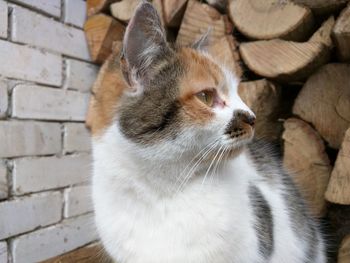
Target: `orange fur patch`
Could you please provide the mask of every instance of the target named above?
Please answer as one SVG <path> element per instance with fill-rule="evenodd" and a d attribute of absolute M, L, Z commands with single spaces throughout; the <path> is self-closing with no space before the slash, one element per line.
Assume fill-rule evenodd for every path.
<path fill-rule="evenodd" d="M 116 114 L 116 108 L 118 104 L 118 101 L 127 85 L 120 69 L 119 56 L 119 52 L 113 52 L 105 62 L 102 67 L 95 83 L 92 90 L 93 94 L 91 98 L 87 116 L 86 123 L 87 127 L 90 128 L 91 132 L 94 137 L 99 135 L 104 130 L 110 126 Z"/>
<path fill-rule="evenodd" d="M 194 121 L 201 124 L 205 124 L 212 119 L 213 113 L 211 109 L 203 103 L 197 99 L 194 95 L 206 89 L 216 89 L 219 95 L 223 97 L 227 94 L 227 90 L 219 88 L 224 86 L 224 75 L 221 69 L 213 62 L 208 58 L 202 55 L 193 49 L 184 48 L 180 50 L 179 57 L 185 67 L 185 75 L 180 81 L 180 98 L 179 100 L 183 107 L 182 109 L 190 122 Z"/>

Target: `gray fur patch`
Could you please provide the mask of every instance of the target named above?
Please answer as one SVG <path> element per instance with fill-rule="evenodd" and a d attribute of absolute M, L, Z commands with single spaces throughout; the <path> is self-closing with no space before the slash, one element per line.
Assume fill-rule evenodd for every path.
<path fill-rule="evenodd" d="M 296 235 L 300 240 L 305 242 L 308 246 L 306 253 L 305 263 L 314 263 L 316 255 L 319 253 L 324 253 L 324 251 L 318 251 L 318 246 L 321 241 L 318 234 L 319 230 L 315 221 L 309 213 L 306 205 L 291 177 L 284 169 L 280 163 L 278 154 L 273 149 L 270 144 L 260 140 L 254 140 L 249 146 L 249 151 L 255 165 L 264 180 L 271 184 L 282 184 L 285 190 L 283 194 L 283 197 L 286 203 L 289 213 L 290 220 L 292 225 L 292 229 Z"/>
<path fill-rule="evenodd" d="M 271 256 L 274 246 L 273 241 L 274 243 L 273 232 L 273 220 L 271 210 L 269 205 L 257 187 L 251 185 L 249 188 L 249 195 L 253 208 L 255 215 L 255 228 L 259 242 L 259 250 L 262 255 L 267 259 Z"/>
<path fill-rule="evenodd" d="M 180 108 L 180 104 L 177 100 L 179 92 L 178 81 L 183 73 L 183 69 L 179 61 L 175 59 L 163 59 L 164 65 L 158 73 L 148 82 L 144 83 L 143 92 L 140 96 L 130 97 L 123 97 L 120 107 L 119 123 L 122 131 L 125 136 L 135 142 L 147 145 L 153 144 L 164 138 L 170 140 L 176 137 L 181 126 L 181 122 L 178 117 L 178 112 Z"/>

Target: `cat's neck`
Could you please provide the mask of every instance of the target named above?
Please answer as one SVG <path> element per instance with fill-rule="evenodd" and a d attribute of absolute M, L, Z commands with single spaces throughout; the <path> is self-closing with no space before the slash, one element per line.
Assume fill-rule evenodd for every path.
<path fill-rule="evenodd" d="M 128 141 L 121 137 L 116 136 L 116 128 L 107 132 L 104 136 L 100 138 L 98 144 L 95 148 L 97 158 L 101 158 L 104 160 L 99 168 L 117 179 L 121 182 L 126 182 L 127 189 L 132 185 L 138 187 L 142 186 L 155 193 L 164 196 L 173 195 L 185 190 L 188 186 L 195 187 L 214 187 L 228 179 L 225 177 L 232 177 L 235 187 L 240 188 L 248 184 L 253 167 L 245 151 L 240 152 L 237 156 L 227 159 L 214 154 L 209 158 L 201 160 L 199 156 L 194 155 L 193 153 L 188 155 L 184 153 L 176 158 L 159 158 L 155 161 L 151 161 L 143 154 L 138 153 Z M 130 184 L 131 180 L 134 183 Z"/>

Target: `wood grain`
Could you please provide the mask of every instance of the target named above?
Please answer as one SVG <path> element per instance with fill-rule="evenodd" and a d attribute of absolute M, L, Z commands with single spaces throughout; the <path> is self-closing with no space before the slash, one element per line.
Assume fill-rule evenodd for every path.
<path fill-rule="evenodd" d="M 209 27 L 211 29 L 210 36 L 210 43 L 217 39 L 219 39 L 228 34 L 232 32 L 232 25 L 228 20 L 227 16 L 221 14 L 214 8 L 206 4 L 201 3 L 194 0 L 190 0 L 187 5 L 187 6 L 181 25 L 176 41 L 177 44 L 185 46 L 193 44 L 197 40 L 208 31 Z"/>
<path fill-rule="evenodd" d="M 331 171 L 331 167 L 329 159 L 325 151 L 325 146 L 319 134 L 308 124 L 300 119 L 292 118 L 285 121 L 284 126 L 285 130 L 282 136 L 284 140 L 284 155 L 283 162 L 285 167 L 292 173 L 292 177 L 300 190 L 302 195 L 307 201 L 313 215 L 319 217 L 323 216 L 326 211 L 326 204 L 324 196 L 328 183 Z"/>
<path fill-rule="evenodd" d="M 309 78 L 296 98 L 293 108 L 293 113 L 299 116 L 306 121 L 310 122 L 331 147 L 339 149 L 346 131 L 350 124 L 350 65 L 346 64 L 335 63 L 333 64 L 328 64 L 324 66 Z"/>
<path fill-rule="evenodd" d="M 314 24 L 312 12 L 307 7 L 297 5 L 289 1 L 271 0 L 234 0 L 229 2 L 229 14 L 231 19 L 238 30 L 247 37 L 251 39 L 267 40 L 277 38 L 296 41 L 302 41 L 306 40 L 310 34 Z"/>
<path fill-rule="evenodd" d="M 329 60 L 330 52 L 332 44 L 330 38 L 331 31 L 334 24 L 334 18 L 330 17 L 308 41 L 303 43 L 283 40 L 279 39 L 257 41 L 253 42 L 243 43 L 240 46 L 240 53 L 242 58 L 249 68 L 257 74 L 267 78 L 271 78 L 286 82 L 289 81 L 303 80 L 318 68 L 324 64 Z"/>
<path fill-rule="evenodd" d="M 350 61 L 350 3 L 342 12 L 338 18 L 333 29 L 333 37 L 337 50 L 338 57 L 340 61 Z"/>
<path fill-rule="evenodd" d="M 333 203 L 341 204 L 346 205 L 350 205 L 350 127 L 346 132 L 346 133 L 336 160 L 335 166 L 332 172 L 330 181 L 325 195 L 327 200 Z"/>

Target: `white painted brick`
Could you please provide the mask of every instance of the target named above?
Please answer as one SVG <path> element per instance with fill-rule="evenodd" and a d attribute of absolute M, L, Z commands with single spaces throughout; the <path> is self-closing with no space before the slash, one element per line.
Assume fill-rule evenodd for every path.
<path fill-rule="evenodd" d="M 90 151 L 91 149 L 91 140 L 89 131 L 87 129 L 84 124 L 78 123 L 67 123 L 65 124 L 64 143 L 64 151 L 67 152 L 81 152 Z"/>
<path fill-rule="evenodd" d="M 31 7 L 46 13 L 54 16 L 59 17 L 61 13 L 61 4 L 60 0 L 11 0 L 13 1 L 22 4 L 26 6 Z"/>
<path fill-rule="evenodd" d="M 14 160 L 14 165 L 12 174 L 13 178 L 13 190 L 14 194 L 18 195 L 26 193 L 39 191 L 62 187 L 80 183 L 87 182 L 90 178 L 90 169 L 91 157 L 87 154 L 82 154 L 80 155 L 74 155 L 59 157 L 26 158 L 23 158 Z"/>
<path fill-rule="evenodd" d="M 6 38 L 7 37 L 8 19 L 8 8 L 7 3 L 1 0 L 0 1 L 0 37 Z"/>
<path fill-rule="evenodd" d="M 7 113 L 8 105 L 8 98 L 7 83 L 5 81 L 1 80 L 0 81 L 0 118 L 2 118 L 6 117 Z"/>
<path fill-rule="evenodd" d="M 45 226 L 55 223 L 61 220 L 62 204 L 62 194 L 58 192 L 50 192 L 52 193 L 39 194 L 21 198 L 14 200 L 2 202 L 0 204 L 0 240 L 16 235 L 33 230 L 38 227 Z"/>
<path fill-rule="evenodd" d="M 12 100 L 12 116 L 19 118 L 28 119 L 57 120 L 70 120 L 81 121 L 85 120 L 86 113 L 90 94 L 84 94 L 79 92 L 38 86 L 34 85 L 18 85 L 13 89 Z"/>
<path fill-rule="evenodd" d="M 75 249 L 96 240 L 97 236 L 91 214 L 75 218 L 69 219 L 60 224 L 36 231 L 19 237 L 14 239 L 12 245 L 12 249 L 13 263 L 18 263 L 39 262 Z"/>
<path fill-rule="evenodd" d="M 95 65 L 88 63 L 70 59 L 66 59 L 66 65 L 67 87 L 71 89 L 75 89 L 79 90 L 83 92 L 88 92 L 90 91 L 93 84 L 97 77 L 99 67 Z"/>
<path fill-rule="evenodd" d="M 65 190 L 64 196 L 65 202 L 64 216 L 67 217 L 71 217 L 83 214 L 89 212 L 93 211 L 93 207 L 91 197 L 91 186 L 81 186 L 73 187 L 69 189 Z"/>
<path fill-rule="evenodd" d="M 60 125 L 55 123 L 26 122 L 8 121 L 0 121 L 0 157 L 12 157 L 34 155 L 42 155 L 58 153 L 61 149 L 61 134 Z"/>
<path fill-rule="evenodd" d="M 74 25 L 78 27 L 82 28 L 86 19 L 86 2 L 82 0 L 64 0 L 65 15 L 64 22 Z"/>
<path fill-rule="evenodd" d="M 70 56 L 88 60 L 90 59 L 90 57 L 87 44 L 83 30 L 81 30 L 68 26 L 44 16 L 15 5 L 12 12 L 12 37 L 13 41 L 29 44 Z"/>
<path fill-rule="evenodd" d="M 8 197 L 8 191 L 7 174 L 7 169 L 6 165 L 2 162 L 0 162 L 0 200 Z"/>
<path fill-rule="evenodd" d="M 0 262 L 3 263 L 7 263 L 8 261 L 8 252 L 7 243 L 5 242 L 0 242 Z"/>
<path fill-rule="evenodd" d="M 62 79 L 62 60 L 60 56 L 41 51 L 35 49 L 1 40 L 0 41 L 0 56 L 1 60 L 0 67 L 0 73 L 2 76 L 26 80 L 33 81 L 40 83 L 54 85 L 58 86 L 61 85 Z"/>

